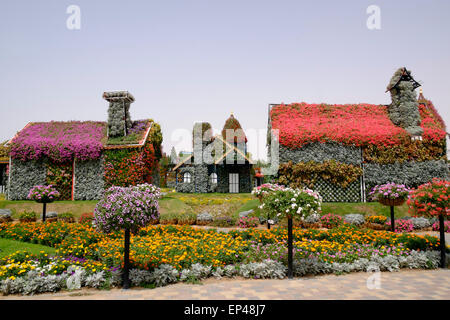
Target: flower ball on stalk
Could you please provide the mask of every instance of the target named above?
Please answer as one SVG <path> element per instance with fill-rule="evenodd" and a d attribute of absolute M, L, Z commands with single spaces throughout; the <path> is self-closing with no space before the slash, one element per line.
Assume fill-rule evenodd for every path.
<path fill-rule="evenodd" d="M 301 220 L 312 214 L 318 214 L 321 210 L 322 197 L 318 193 L 312 190 L 304 188 L 305 189 L 300 189 L 284 188 L 284 189 L 275 191 L 270 193 L 265 197 L 263 199 L 264 209 L 270 212 L 272 216 L 275 216 L 279 218 L 289 217 Z"/>
<path fill-rule="evenodd" d="M 51 185 L 45 186 L 47 185 L 40 185 L 33 187 L 30 191 L 28 195 L 28 199 L 35 201 L 39 203 L 50 203 L 56 200 L 60 195 L 60 193 Z"/>
<path fill-rule="evenodd" d="M 159 207 L 158 200 L 160 196 L 159 188 L 151 185 L 140 185 L 129 187 L 119 187 L 115 186 L 111 187 L 105 191 L 102 199 L 98 202 L 94 212 L 94 223 L 97 228 L 106 233 L 127 229 L 134 233 L 138 231 L 141 227 L 148 225 L 151 221 L 159 219 Z"/>

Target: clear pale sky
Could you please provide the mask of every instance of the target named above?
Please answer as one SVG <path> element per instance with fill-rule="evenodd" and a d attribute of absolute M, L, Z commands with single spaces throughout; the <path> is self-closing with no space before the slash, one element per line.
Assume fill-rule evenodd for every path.
<path fill-rule="evenodd" d="M 0 140 L 9 139 L 30 121 L 106 120 L 107 102 L 101 98 L 103 91 L 128 90 L 137 98 L 131 109 L 132 119 L 154 118 L 163 127 L 164 151 L 169 154 L 174 144 L 178 151 L 191 149 L 190 143 L 178 144 L 170 139 L 175 129 L 191 130 L 194 121 L 208 121 L 219 131 L 232 111 L 245 129 L 267 130 L 267 104 L 285 102 L 365 103 L 390 104 L 390 96 L 385 90 L 391 76 L 398 67 L 406 66 L 423 85 L 424 95 L 433 102 L 448 125 L 450 121 L 450 33 L 450 1 L 399 0 L 395 1 L 359 0 L 349 1 L 256 1 L 212 0 L 156 1 L 44 0 L 38 1 L 2 0 L 0 11 Z M 66 26 L 68 5 L 78 5 L 81 10 L 81 30 L 69 30 Z M 365 24 L 369 16 L 365 11 L 370 4 L 381 8 L 381 30 L 369 30 Z M 249 149 L 256 158 L 263 158 L 265 139 L 249 139 Z"/>

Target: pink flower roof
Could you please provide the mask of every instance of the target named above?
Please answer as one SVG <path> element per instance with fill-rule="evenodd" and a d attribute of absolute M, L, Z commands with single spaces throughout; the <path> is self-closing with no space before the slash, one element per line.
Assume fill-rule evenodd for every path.
<path fill-rule="evenodd" d="M 63 162 L 70 161 L 74 158 L 82 160 L 90 160 L 99 158 L 106 138 L 106 123 L 89 121 L 82 122 L 78 121 L 62 122 L 48 122 L 30 123 L 15 136 L 11 141 L 11 150 L 10 154 L 12 158 L 23 160 L 35 160 L 46 157 L 56 162 Z"/>
<path fill-rule="evenodd" d="M 136 134 L 139 139 L 139 143 L 130 145 L 125 144 L 117 145 L 112 145 L 107 143 L 107 122 L 81 121 L 57 122 L 59 121 L 30 123 L 13 138 L 10 143 L 11 150 L 10 157 L 24 161 L 41 159 L 46 157 L 53 161 L 60 163 L 71 161 L 75 158 L 82 161 L 98 159 L 101 155 L 103 149 L 138 147 L 144 144 L 148 132 L 151 127 L 151 120 L 138 120 L 133 123 L 131 133 Z"/>

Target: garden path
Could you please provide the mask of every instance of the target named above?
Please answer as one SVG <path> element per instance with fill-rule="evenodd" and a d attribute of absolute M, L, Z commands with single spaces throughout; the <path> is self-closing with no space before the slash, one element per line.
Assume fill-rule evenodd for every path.
<path fill-rule="evenodd" d="M 180 283 L 154 289 L 142 289 L 138 288 L 129 290 L 115 289 L 107 291 L 101 291 L 93 289 L 85 289 L 72 292 L 61 292 L 53 294 L 44 294 L 32 296 L 12 296 L 0 297 L 0 299 L 41 300 L 123 300 L 127 299 L 140 300 L 198 300 L 202 299 L 215 300 L 304 300 L 328 299 L 351 300 L 386 299 L 390 300 L 403 299 L 421 299 L 425 300 L 450 299 L 450 286 L 446 285 L 450 282 L 450 269 L 439 269 L 435 270 L 402 270 L 398 272 L 384 272 L 380 274 L 379 289 L 376 288 L 377 281 L 369 281 L 371 289 L 367 285 L 369 276 L 373 280 L 378 275 L 371 273 L 354 273 L 340 276 L 330 275 L 279 280 L 227 279 L 206 279 L 202 285 Z"/>

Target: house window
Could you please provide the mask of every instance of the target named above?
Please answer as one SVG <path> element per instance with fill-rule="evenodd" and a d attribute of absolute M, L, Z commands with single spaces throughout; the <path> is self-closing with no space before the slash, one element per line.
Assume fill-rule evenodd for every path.
<path fill-rule="evenodd" d="M 183 178 L 184 178 L 183 181 L 185 183 L 191 183 L 191 174 L 189 172 L 185 172 Z"/>
<path fill-rule="evenodd" d="M 217 175 L 216 173 L 212 173 L 210 176 L 210 182 L 213 184 L 217 184 Z"/>

